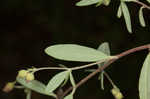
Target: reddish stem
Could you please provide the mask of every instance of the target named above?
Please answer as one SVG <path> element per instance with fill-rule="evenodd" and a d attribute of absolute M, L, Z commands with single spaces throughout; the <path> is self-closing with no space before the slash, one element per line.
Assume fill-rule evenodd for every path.
<path fill-rule="evenodd" d="M 111 64 L 117 60 L 124 56 L 128 56 L 126 55 L 139 51 L 147 49 L 150 49 L 150 44 L 146 44 L 148 45 L 145 45 L 131 49 L 128 50 L 121 53 L 115 56 L 119 57 L 111 60 L 110 60 L 105 64 L 104 65 L 93 72 L 91 73 L 80 81 L 78 81 L 80 82 L 76 84 L 76 88 L 77 88 L 83 84 L 91 78 L 97 74 L 97 73 L 102 71 L 109 66 L 111 65 L 109 64 Z M 63 97 L 69 93 L 72 89 L 72 87 L 69 87 L 62 95 L 59 99 L 63 99 Z"/>

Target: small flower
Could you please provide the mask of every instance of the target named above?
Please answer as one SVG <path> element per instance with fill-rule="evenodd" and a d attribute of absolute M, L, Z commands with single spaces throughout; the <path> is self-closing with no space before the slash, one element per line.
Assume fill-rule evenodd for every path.
<path fill-rule="evenodd" d="M 4 86 L 3 91 L 7 93 L 13 90 L 15 83 L 16 82 L 9 82 Z"/>
<path fill-rule="evenodd" d="M 17 77 L 21 77 L 22 78 L 26 77 L 26 76 L 28 72 L 27 70 L 20 70 L 18 73 Z"/>
<path fill-rule="evenodd" d="M 115 98 L 116 99 L 122 99 L 123 97 L 123 96 L 119 89 L 117 88 L 113 88 L 111 91 L 111 92 Z"/>
<path fill-rule="evenodd" d="M 32 73 L 27 73 L 26 78 L 27 82 L 34 80 L 34 74 Z"/>

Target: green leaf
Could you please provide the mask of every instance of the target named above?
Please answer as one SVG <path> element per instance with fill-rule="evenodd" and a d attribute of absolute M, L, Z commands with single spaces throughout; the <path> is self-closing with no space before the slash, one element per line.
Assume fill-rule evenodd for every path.
<path fill-rule="evenodd" d="M 150 0 L 147 0 L 148 3 L 150 3 Z"/>
<path fill-rule="evenodd" d="M 122 0 L 121 2 L 122 11 L 124 16 L 124 17 L 127 29 L 129 33 L 132 33 L 132 29 L 131 24 L 130 14 L 127 6 Z"/>
<path fill-rule="evenodd" d="M 106 6 L 108 6 L 109 5 L 111 0 L 103 0 L 103 4 Z"/>
<path fill-rule="evenodd" d="M 100 0 L 82 0 L 78 2 L 77 1 L 76 6 L 87 6 L 98 3 Z"/>
<path fill-rule="evenodd" d="M 63 71 L 65 72 L 61 72 L 52 77 L 52 78 L 47 85 L 45 90 L 48 94 L 48 92 L 52 92 L 62 84 L 66 77 L 68 77 L 69 73 L 68 71 Z"/>
<path fill-rule="evenodd" d="M 67 83 L 69 79 L 69 75 L 68 74 L 61 85 L 61 87 L 62 87 Z"/>
<path fill-rule="evenodd" d="M 102 43 L 98 48 L 98 51 L 100 51 L 107 55 L 110 55 L 110 50 L 109 43 L 107 42 Z"/>
<path fill-rule="evenodd" d="M 150 53 L 149 53 L 146 58 L 142 67 L 140 76 L 139 81 L 139 93 L 140 99 L 149 99 L 150 97 Z"/>
<path fill-rule="evenodd" d="M 102 71 L 99 76 L 98 79 L 99 80 L 101 81 L 101 89 L 104 90 L 104 71 Z"/>
<path fill-rule="evenodd" d="M 95 49 L 87 47 L 74 44 L 56 44 L 58 45 L 54 45 L 49 47 L 45 49 L 45 52 L 49 55 L 57 59 L 69 61 L 73 61 L 86 62 L 93 62 L 102 60 L 106 60 L 110 58 L 111 58 L 111 57 L 99 51 L 98 51 Z"/>
<path fill-rule="evenodd" d="M 96 7 L 101 6 L 99 5 L 103 4 L 103 0 L 99 0 L 99 1 L 96 5 Z"/>
<path fill-rule="evenodd" d="M 65 99 L 73 99 L 73 96 L 75 92 L 76 88 L 76 86 L 74 78 L 72 74 L 72 71 L 68 71 L 70 72 L 70 81 L 73 87 L 73 88 L 72 92 L 68 95 L 63 98 Z"/>
<path fill-rule="evenodd" d="M 55 97 L 57 96 L 53 93 L 45 93 L 45 90 L 46 86 L 42 83 L 36 80 L 31 80 L 33 81 L 28 82 L 23 78 L 17 77 L 16 79 L 18 83 L 19 83 L 27 88 L 39 93 L 42 94 Z"/>
<path fill-rule="evenodd" d="M 72 72 L 70 72 L 70 81 L 73 87 L 75 88 L 76 86 L 74 78 L 72 74 Z"/>
<path fill-rule="evenodd" d="M 31 99 L 31 95 L 32 91 L 31 92 L 30 88 L 26 94 L 26 99 Z"/>
<path fill-rule="evenodd" d="M 73 87 L 73 89 L 71 93 L 72 95 L 73 96 L 75 92 L 76 88 L 76 86 L 74 78 L 72 74 L 72 72 L 70 72 L 70 81 Z"/>
<path fill-rule="evenodd" d="M 110 50 L 109 43 L 107 42 L 102 43 L 98 48 L 98 51 L 100 51 L 106 54 L 106 55 L 110 55 Z M 98 79 L 101 80 L 101 89 L 104 90 L 104 72 L 103 70 L 100 74 Z M 100 67 L 107 63 L 108 62 L 104 62 L 100 64 L 97 65 Z"/>
<path fill-rule="evenodd" d="M 73 94 L 70 94 L 66 96 L 65 95 L 64 99 L 73 99 Z"/>
<path fill-rule="evenodd" d="M 96 5 L 96 7 L 101 6 L 99 5 L 103 4 L 103 0 L 99 0 L 99 1 Z"/>
<path fill-rule="evenodd" d="M 122 15 L 122 9 L 120 4 L 117 12 L 117 16 L 119 19 Z"/>
<path fill-rule="evenodd" d="M 110 50 L 109 43 L 107 42 L 102 43 L 98 48 L 98 51 L 100 51 L 104 53 L 105 54 L 110 56 Z M 104 65 L 106 62 L 104 62 L 97 65 L 99 66 L 99 67 Z"/>
<path fill-rule="evenodd" d="M 133 2 L 137 0 L 124 0 L 122 1 L 129 2 Z"/>
<path fill-rule="evenodd" d="M 147 26 L 145 25 L 145 21 L 143 15 L 143 7 L 141 7 L 139 11 L 139 20 L 142 27 L 143 27 Z"/>

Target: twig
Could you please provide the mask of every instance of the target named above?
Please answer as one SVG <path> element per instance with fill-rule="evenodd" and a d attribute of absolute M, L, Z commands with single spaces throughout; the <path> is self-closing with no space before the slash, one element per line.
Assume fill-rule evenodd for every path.
<path fill-rule="evenodd" d="M 53 70 L 69 70 L 69 69 L 73 71 L 73 70 L 77 70 L 85 68 L 90 67 L 94 65 L 99 64 L 105 61 L 118 58 L 117 56 L 110 56 L 109 58 L 105 59 L 92 63 L 80 66 L 76 66 L 71 68 L 63 67 L 47 67 L 35 68 L 32 70 L 34 73 L 42 70 L 50 70 L 48 69 Z"/>
<path fill-rule="evenodd" d="M 80 81 L 80 82 L 76 84 L 76 88 L 77 88 L 83 84 L 87 81 L 94 76 L 99 72 L 103 70 L 107 67 L 112 63 L 117 60 L 115 59 L 108 61 L 108 63 L 107 63 L 101 67 L 97 69 L 93 72 L 91 73 Z M 67 94 L 72 90 L 72 87 L 70 87 L 65 91 L 60 99 L 64 99 L 62 97 L 63 97 Z"/>
<path fill-rule="evenodd" d="M 147 5 L 142 2 L 141 2 L 137 0 L 134 0 L 136 1 L 132 1 L 144 7 L 145 8 L 149 9 L 150 11 L 150 6 Z"/>
<path fill-rule="evenodd" d="M 102 71 L 106 68 L 111 64 L 117 60 L 124 56 L 128 56 L 126 55 L 139 51 L 147 49 L 150 49 L 150 44 L 146 44 L 148 45 L 145 45 L 131 49 L 128 50 L 117 55 L 116 55 L 118 58 L 110 60 L 105 64 L 101 67 L 97 69 L 93 72 L 84 78 L 78 83 L 76 84 L 76 88 L 77 88 L 83 84 L 91 78 L 97 74 L 97 73 Z M 69 87 L 62 95 L 60 98 L 60 99 L 64 99 L 62 98 L 69 93 L 72 89 L 72 87 Z"/>
<path fill-rule="evenodd" d="M 36 68 L 32 70 L 35 72 L 43 70 L 50 70 L 48 69 L 53 70 L 67 70 L 69 68 L 56 67 L 42 67 L 40 68 Z"/>
<path fill-rule="evenodd" d="M 94 65 L 99 64 L 108 60 L 119 58 L 116 56 L 110 56 L 110 58 L 101 60 L 96 62 L 84 65 L 80 66 L 76 66 L 69 69 L 73 70 L 76 70 L 86 68 Z"/>

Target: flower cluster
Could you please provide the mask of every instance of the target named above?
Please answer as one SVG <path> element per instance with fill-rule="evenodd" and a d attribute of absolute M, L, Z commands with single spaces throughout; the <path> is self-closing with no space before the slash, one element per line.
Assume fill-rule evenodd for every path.
<path fill-rule="evenodd" d="M 34 73 L 27 70 L 20 70 L 18 73 L 17 77 L 24 78 L 25 78 L 27 82 L 34 80 L 35 76 L 34 78 Z"/>

